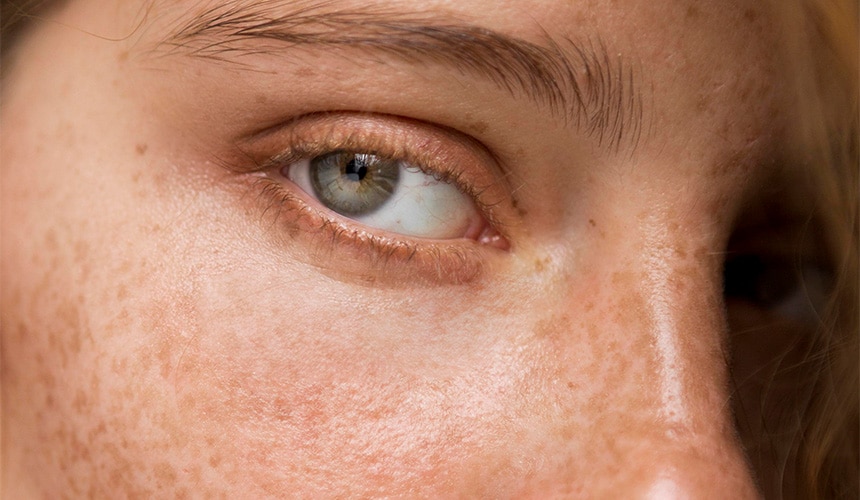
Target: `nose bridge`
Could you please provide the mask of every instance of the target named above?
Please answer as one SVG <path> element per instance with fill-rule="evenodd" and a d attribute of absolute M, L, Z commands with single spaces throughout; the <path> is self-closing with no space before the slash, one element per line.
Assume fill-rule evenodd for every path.
<path fill-rule="evenodd" d="M 723 352 L 723 329 L 722 310 L 718 295 L 719 285 L 708 263 L 695 261 L 706 257 L 689 255 L 664 236 L 650 240 L 642 255 L 643 259 L 640 286 L 648 328 L 642 334 L 649 336 L 656 389 L 654 404 L 655 419 L 650 450 L 646 447 L 638 459 L 649 464 L 638 478 L 632 478 L 628 490 L 644 498 L 702 498 L 728 495 L 733 498 L 753 498 L 757 496 L 746 462 L 733 430 L 727 387 L 727 369 Z"/>
<path fill-rule="evenodd" d="M 714 401 L 700 400 L 725 386 L 725 357 L 723 353 L 723 331 L 722 308 L 718 293 L 720 285 L 705 245 L 698 246 L 673 222 L 649 219 L 641 225 L 641 251 L 634 265 L 637 269 L 638 283 L 634 284 L 640 294 L 643 307 L 645 330 L 639 333 L 648 337 L 659 396 L 659 412 L 664 421 L 680 428 L 695 425 L 701 417 L 691 406 L 718 403 Z M 724 408 L 713 408 L 709 416 L 725 413 Z"/>
<path fill-rule="evenodd" d="M 641 251 L 634 260 L 638 278 L 636 286 L 641 295 L 644 331 L 651 349 L 651 369 L 655 384 L 653 442 L 643 458 L 651 463 L 639 477 L 631 477 L 630 491 L 645 498 L 665 498 L 708 497 L 719 491 L 734 498 L 755 498 L 756 492 L 746 462 L 733 430 L 727 385 L 727 365 L 724 350 L 724 325 L 720 293 L 721 283 L 707 238 L 674 222 L 657 217 L 642 220 L 639 228 Z"/>
<path fill-rule="evenodd" d="M 622 443 L 606 468 L 618 470 L 606 494 L 614 496 L 622 491 L 636 498 L 755 498 L 757 493 L 742 451 L 734 433 L 729 400 L 719 268 L 707 239 L 672 221 L 652 219 L 641 221 L 635 235 L 627 234 L 634 246 L 617 250 L 613 274 L 617 278 L 605 289 L 607 302 L 615 309 L 615 321 L 605 326 L 605 337 L 615 339 L 629 350 L 625 355 L 631 368 L 644 383 L 630 392 L 612 391 L 613 407 L 607 412 L 614 418 L 629 422 L 610 431 L 609 442 Z M 612 364 L 611 353 L 606 353 L 608 364 Z"/>

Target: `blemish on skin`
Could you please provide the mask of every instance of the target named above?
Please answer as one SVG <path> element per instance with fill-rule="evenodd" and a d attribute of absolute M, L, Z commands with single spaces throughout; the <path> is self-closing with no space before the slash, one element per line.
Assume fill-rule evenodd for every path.
<path fill-rule="evenodd" d="M 701 114 L 705 112 L 709 108 L 710 104 L 710 99 L 703 94 L 698 96 L 696 100 L 695 107 L 696 111 Z"/>
<path fill-rule="evenodd" d="M 140 156 L 144 155 L 147 151 L 148 149 L 148 145 L 144 143 L 140 143 L 142 144 L 137 144 L 135 148 L 136 153 Z"/>
<path fill-rule="evenodd" d="M 540 259 L 536 259 L 534 262 L 534 268 L 535 272 L 542 272 L 548 267 L 550 263 L 550 259 L 545 257 L 545 258 Z"/>
<path fill-rule="evenodd" d="M 119 53 L 117 58 L 120 63 L 122 63 L 128 60 L 129 56 L 129 51 L 125 50 Z"/>
<path fill-rule="evenodd" d="M 487 130 L 489 126 L 487 122 L 481 121 L 479 121 L 472 124 L 471 127 L 474 133 L 479 134 L 483 133 Z"/>
<path fill-rule="evenodd" d="M 519 203 L 517 199 L 512 197 L 511 201 L 511 205 L 514 210 L 516 210 L 519 215 L 519 216 L 523 217 L 527 215 L 528 213 L 526 210 L 519 207 Z"/>
<path fill-rule="evenodd" d="M 308 66 L 304 66 L 297 69 L 294 73 L 297 77 L 311 78 L 316 76 L 317 72 Z"/>
<path fill-rule="evenodd" d="M 694 5 L 690 5 L 687 9 L 686 12 L 686 16 L 688 19 L 692 19 L 696 18 L 700 16 L 700 12 L 698 8 Z"/>
<path fill-rule="evenodd" d="M 58 249 L 58 244 L 56 235 L 55 231 L 52 229 L 46 232 L 45 237 L 45 245 L 48 250 L 55 251 Z"/>
<path fill-rule="evenodd" d="M 588 222 L 591 227 L 596 227 L 596 221 L 595 223 L 594 219 L 589 219 Z"/>

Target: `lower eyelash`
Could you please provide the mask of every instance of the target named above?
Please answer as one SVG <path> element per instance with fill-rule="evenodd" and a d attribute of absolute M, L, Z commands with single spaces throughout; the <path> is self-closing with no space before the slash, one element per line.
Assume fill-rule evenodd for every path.
<path fill-rule="evenodd" d="M 280 182 L 265 176 L 253 175 L 249 189 L 256 194 L 257 205 L 263 204 L 260 220 L 264 226 L 279 226 L 284 230 L 273 232 L 287 235 L 290 239 L 280 239 L 284 245 L 303 239 L 310 252 L 309 263 L 339 279 L 345 275 L 366 282 L 415 285 L 422 282 L 426 284 L 464 284 L 479 279 L 484 270 L 484 261 L 492 251 L 462 242 L 418 242 L 388 237 L 353 227 L 326 214 L 312 206 L 298 194 L 284 187 Z"/>

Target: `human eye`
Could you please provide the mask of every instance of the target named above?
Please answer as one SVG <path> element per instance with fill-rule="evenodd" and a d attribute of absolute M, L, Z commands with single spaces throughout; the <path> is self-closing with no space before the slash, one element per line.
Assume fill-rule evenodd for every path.
<path fill-rule="evenodd" d="M 506 225 L 503 201 L 510 198 L 494 164 L 494 158 L 473 139 L 444 128 L 393 116 L 331 112 L 306 115 L 255 134 L 241 145 L 242 152 L 254 161 L 249 173 L 257 179 L 256 188 L 262 184 L 267 213 L 276 214 L 277 226 L 285 226 L 293 240 L 308 241 L 318 260 L 361 259 L 364 275 L 378 273 L 386 267 L 395 266 L 407 275 L 412 271 L 435 280 L 461 282 L 471 280 L 483 266 L 484 261 L 509 249 L 508 240 L 500 229 Z"/>
<path fill-rule="evenodd" d="M 279 173 L 327 208 L 343 216 L 369 227 L 407 236 L 436 239 L 466 238 L 483 243 L 491 243 L 498 235 L 480 214 L 471 199 L 455 186 L 409 162 L 372 153 L 336 150 L 298 161 L 283 167 Z"/>

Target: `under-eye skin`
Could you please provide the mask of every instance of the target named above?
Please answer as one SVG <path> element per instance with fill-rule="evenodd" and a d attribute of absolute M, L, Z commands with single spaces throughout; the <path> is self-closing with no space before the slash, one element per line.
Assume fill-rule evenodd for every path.
<path fill-rule="evenodd" d="M 316 266 L 335 269 L 343 262 L 353 263 L 349 273 L 373 279 L 385 274 L 419 275 L 427 281 L 460 283 L 476 279 L 488 261 L 502 257 L 510 247 L 504 229 L 509 220 L 510 191 L 506 188 L 492 157 L 471 139 L 441 128 L 397 117 L 351 113 L 324 113 L 307 115 L 250 136 L 239 145 L 246 167 L 238 157 L 229 163 L 232 170 L 247 174 L 264 205 L 264 212 L 275 217 L 274 227 L 289 235 L 285 242 L 307 241 Z"/>

